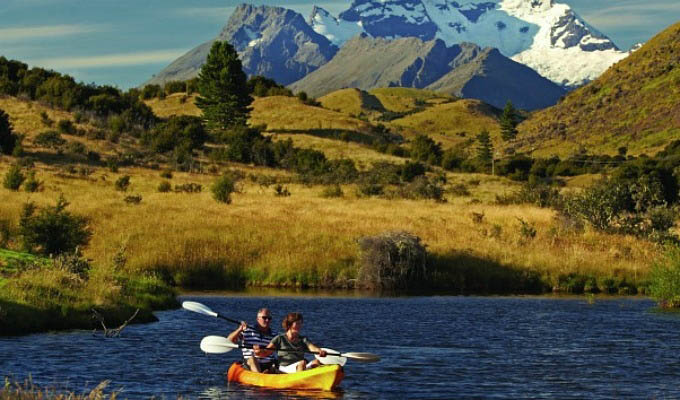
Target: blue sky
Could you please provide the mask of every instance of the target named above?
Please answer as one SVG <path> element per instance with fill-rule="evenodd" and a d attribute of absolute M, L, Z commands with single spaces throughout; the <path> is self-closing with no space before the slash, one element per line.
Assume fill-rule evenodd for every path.
<path fill-rule="evenodd" d="M 225 0 L 0 0 L 0 55 L 25 62 L 32 66 L 41 66 L 72 75 L 79 81 L 113 85 L 125 89 L 141 84 L 189 49 L 217 36 L 236 5 L 245 1 Z M 659 31 L 680 19 L 680 0 L 556 0 L 568 4 L 590 24 L 611 38 L 624 51 L 636 43 L 646 41 Z M 351 0 L 294 0 L 287 2 L 271 0 L 257 0 L 249 3 L 276 5 L 294 9 L 307 17 L 315 4 L 336 15 L 349 7 Z"/>

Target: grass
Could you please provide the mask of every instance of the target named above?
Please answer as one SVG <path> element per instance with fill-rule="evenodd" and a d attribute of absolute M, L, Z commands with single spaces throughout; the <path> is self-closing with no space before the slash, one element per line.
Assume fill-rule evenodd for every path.
<path fill-rule="evenodd" d="M 643 287 L 658 246 L 628 236 L 612 235 L 594 231 L 574 232 L 563 226 L 553 211 L 528 205 L 496 206 L 495 197 L 516 189 L 517 184 L 504 178 L 478 174 L 447 174 L 447 202 L 359 197 L 356 185 L 342 185 L 343 197 L 324 197 L 326 187 L 297 184 L 288 172 L 235 164 L 210 166 L 211 173 L 173 172 L 172 186 L 195 182 L 205 189 L 199 193 L 159 193 L 157 187 L 163 180 L 159 170 L 122 167 L 115 173 L 94 163 L 88 175 L 66 172 L 58 153 L 46 158 L 44 150 L 34 147 L 31 138 L 41 129 L 27 129 L 26 151 L 35 157 L 35 170 L 44 190 L 34 193 L 0 190 L 0 217 L 16 227 L 23 204 L 30 201 L 39 206 L 53 205 L 61 193 L 70 202 L 69 211 L 88 217 L 94 236 L 83 252 L 93 265 L 88 279 L 80 279 L 67 271 L 46 266 L 16 270 L 4 261 L 0 295 L 0 333 L 25 332 L 91 326 L 90 308 L 98 308 L 112 325 L 127 318 L 135 308 L 144 308 L 138 320 L 152 320 L 151 309 L 174 305 L 172 287 L 219 289 L 251 287 L 351 287 L 362 264 L 357 239 L 390 231 L 407 231 L 421 238 L 431 256 L 434 279 L 430 288 L 466 293 L 519 293 L 554 289 L 572 291 L 585 290 L 586 283 L 606 288 Z M 323 150 L 329 158 L 351 157 L 364 167 L 378 160 L 398 160 L 358 144 L 309 135 L 324 129 L 370 134 L 373 125 L 339 112 L 308 106 L 291 97 L 268 97 L 255 100 L 251 124 L 266 123 L 275 140 L 292 138 L 297 146 Z M 472 102 L 458 101 L 406 90 L 408 97 L 435 104 L 403 121 L 405 131 L 424 128 L 417 118 L 431 118 L 442 139 L 464 126 L 479 128 L 482 120 L 491 123 L 492 117 Z M 215 201 L 207 188 L 227 169 L 239 169 L 247 177 L 266 176 L 284 183 L 292 195 L 285 197 L 275 196 L 272 188 L 256 179 L 244 179 L 230 206 Z M 173 95 L 160 102 L 149 102 L 159 115 L 191 111 L 192 104 Z M 30 111 L 12 117 L 18 126 L 27 127 L 39 114 L 39 105 L 9 105 Z M 123 175 L 131 176 L 131 186 L 127 193 L 116 191 L 114 182 Z M 0 177 L 16 159 L 3 156 L 0 160 Z M 123 199 L 129 194 L 142 195 L 141 204 L 129 204 Z M 572 180 L 568 189 L 588 184 L 589 176 Z M 371 92 L 377 97 L 403 92 L 400 88 Z M 125 264 L 113 262 L 124 248 Z M 535 230 L 535 237 L 527 237 L 527 227 Z M 6 259 L 26 256 L 7 253 Z"/>
<path fill-rule="evenodd" d="M 101 400 L 110 399 L 112 400 L 117 398 L 117 393 L 105 393 L 105 389 L 108 387 L 109 381 L 102 382 L 89 392 L 82 394 L 78 394 L 71 392 L 66 392 L 53 389 L 40 387 L 33 383 L 31 377 L 23 382 L 11 382 L 6 376 L 4 385 L 0 387 L 0 400 L 45 400 L 49 399 L 54 400 L 80 400 L 97 399 Z"/>

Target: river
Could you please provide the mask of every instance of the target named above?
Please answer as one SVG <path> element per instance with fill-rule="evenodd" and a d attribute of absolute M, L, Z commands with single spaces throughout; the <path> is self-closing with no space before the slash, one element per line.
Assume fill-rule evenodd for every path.
<path fill-rule="evenodd" d="M 345 352 L 369 352 L 379 354 L 383 360 L 374 364 L 364 364 L 350 360 L 345 367 L 346 376 L 338 392 L 312 396 L 351 399 L 660 399 L 680 399 L 680 315 L 656 312 L 652 301 L 638 297 L 598 298 L 590 302 L 585 298 L 525 297 L 371 297 L 292 295 L 231 295 L 185 295 L 180 299 L 197 301 L 228 317 L 253 321 L 258 308 L 265 306 L 272 310 L 275 328 L 279 328 L 282 317 L 289 311 L 301 311 L 305 319 L 303 333 L 317 344 Z M 311 394 L 264 391 L 227 383 L 224 374 L 230 363 L 239 358 L 238 350 L 223 354 L 202 354 L 198 344 L 205 335 L 227 335 L 235 326 L 223 320 L 179 309 L 157 313 L 160 322 L 128 326 L 119 338 L 104 338 L 101 332 L 80 331 L 0 338 L 0 375 L 22 381 L 30 375 L 35 383 L 47 387 L 85 393 L 104 380 L 110 380 L 107 391 L 120 391 L 119 398 L 155 398 L 254 399 L 304 398 Z"/>

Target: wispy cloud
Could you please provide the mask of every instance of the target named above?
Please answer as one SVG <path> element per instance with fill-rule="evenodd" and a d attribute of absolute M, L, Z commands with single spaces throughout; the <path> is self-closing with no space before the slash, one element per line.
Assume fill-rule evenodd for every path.
<path fill-rule="evenodd" d="M 88 25 L 49 25 L 47 26 L 20 27 L 0 28 L 0 41 L 16 41 L 24 39 L 30 39 L 50 37 L 75 35 L 92 33 L 103 30 L 102 26 Z"/>
<path fill-rule="evenodd" d="M 145 51 L 94 56 L 48 58 L 31 60 L 27 62 L 32 65 L 37 65 L 54 69 L 79 68 L 97 68 L 129 66 L 153 64 L 167 62 L 171 61 L 186 53 L 187 49 L 165 49 L 167 50 Z"/>
<path fill-rule="evenodd" d="M 583 15 L 588 22 L 602 29 L 622 27 L 639 27 L 659 24 L 659 18 L 666 20 L 663 16 L 676 15 L 680 15 L 680 2 L 664 0 L 656 1 L 655 0 L 643 2 L 637 1 L 624 1 L 612 6 L 599 8 L 593 10 Z"/>
<path fill-rule="evenodd" d="M 193 7 L 189 8 L 181 8 L 174 10 L 174 13 L 185 17 L 205 19 L 214 20 L 226 20 L 232 13 L 235 7 Z"/>

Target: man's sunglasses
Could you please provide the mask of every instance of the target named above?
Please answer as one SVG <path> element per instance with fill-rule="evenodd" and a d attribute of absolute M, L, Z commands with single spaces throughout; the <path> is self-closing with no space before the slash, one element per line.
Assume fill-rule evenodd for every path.
<path fill-rule="evenodd" d="M 272 317 L 270 316 L 263 316 L 259 317 L 262 318 L 264 320 L 272 320 Z"/>

